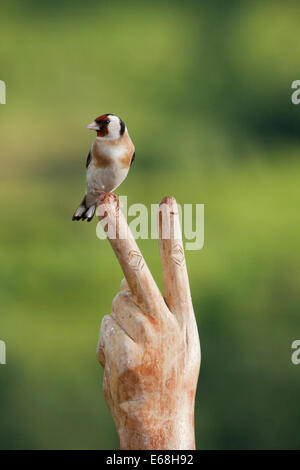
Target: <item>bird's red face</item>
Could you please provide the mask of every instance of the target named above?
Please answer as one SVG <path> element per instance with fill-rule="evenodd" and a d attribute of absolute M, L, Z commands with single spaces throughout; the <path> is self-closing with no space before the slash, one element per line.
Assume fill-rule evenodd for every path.
<path fill-rule="evenodd" d="M 123 136 L 126 131 L 126 127 L 124 122 L 117 116 L 113 114 L 103 114 L 95 119 L 92 123 L 87 126 L 88 129 L 95 130 L 97 133 L 97 138 L 101 140 L 116 140 Z"/>
<path fill-rule="evenodd" d="M 109 129 L 110 119 L 108 114 L 104 114 L 96 118 L 92 123 L 87 126 L 88 129 L 94 130 L 97 132 L 97 136 L 100 137 L 104 137 L 108 135 L 109 133 Z"/>

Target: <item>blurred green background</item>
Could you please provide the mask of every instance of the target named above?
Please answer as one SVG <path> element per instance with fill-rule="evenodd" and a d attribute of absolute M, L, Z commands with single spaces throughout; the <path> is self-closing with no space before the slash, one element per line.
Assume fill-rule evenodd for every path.
<path fill-rule="evenodd" d="M 101 317 L 109 311 L 123 275 L 107 242 L 96 239 L 96 224 L 73 223 L 70 218 L 85 189 L 84 162 L 94 135 L 84 127 L 100 114 L 110 112 L 120 115 L 127 124 L 136 146 L 136 158 L 131 173 L 116 193 L 128 196 L 128 203 L 157 203 L 165 195 L 174 195 L 180 203 L 205 203 L 205 247 L 186 254 L 202 349 L 202 363 L 196 403 L 197 447 L 202 449 L 299 448 L 300 400 L 300 368 L 291 364 L 291 342 L 300 337 L 299 294 L 300 277 L 299 222 L 300 190 L 300 106 L 291 105 L 291 82 L 299 77 L 299 2 L 241 1 L 180 2 L 174 1 L 52 1 L 22 0 L 1 3 L 0 58 L 0 77 L 7 85 L 7 105 L 0 105 L 1 194 L 0 337 L 7 345 L 7 366 L 0 366 L 0 449 L 116 449 L 119 441 L 102 393 L 102 370 L 94 357 Z M 161 287 L 161 268 L 156 240 L 139 242 L 153 273 Z"/>

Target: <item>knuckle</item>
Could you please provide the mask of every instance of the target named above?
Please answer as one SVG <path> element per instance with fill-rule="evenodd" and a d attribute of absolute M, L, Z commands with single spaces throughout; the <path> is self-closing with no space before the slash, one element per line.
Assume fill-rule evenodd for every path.
<path fill-rule="evenodd" d="M 110 315 L 105 315 L 102 320 L 100 332 L 100 337 L 102 333 L 103 335 L 103 333 L 107 328 L 108 327 L 111 320 L 111 319 Z"/>
<path fill-rule="evenodd" d="M 129 288 L 126 278 L 122 278 L 124 279 L 121 282 L 120 289 L 123 290 L 128 290 Z"/>
<path fill-rule="evenodd" d="M 99 339 L 99 343 L 100 347 L 105 348 L 106 342 L 108 338 L 110 335 L 112 324 L 112 319 L 110 315 L 105 315 L 102 320 L 100 331 Z"/>
<path fill-rule="evenodd" d="M 112 302 L 112 310 L 113 312 L 117 312 L 119 310 L 121 302 L 122 302 L 122 294 L 120 291 L 114 298 Z"/>
<path fill-rule="evenodd" d="M 146 320 L 143 316 L 140 316 L 138 315 L 135 320 L 136 324 L 136 326 L 138 329 L 140 333 L 145 334 L 147 329 L 147 325 Z"/>
<path fill-rule="evenodd" d="M 125 305 L 127 305 L 129 299 L 127 294 L 123 291 L 120 291 L 114 298 L 112 304 L 112 312 L 119 313 L 123 308 L 124 310 Z"/>
<path fill-rule="evenodd" d="M 105 355 L 103 347 L 100 344 L 97 349 L 97 357 L 98 361 L 104 369 L 105 365 Z"/>

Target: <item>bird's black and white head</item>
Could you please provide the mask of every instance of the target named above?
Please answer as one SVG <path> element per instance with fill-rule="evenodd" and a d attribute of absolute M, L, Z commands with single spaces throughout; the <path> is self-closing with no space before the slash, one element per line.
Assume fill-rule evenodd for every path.
<path fill-rule="evenodd" d="M 97 133 L 97 137 L 102 140 L 115 140 L 120 138 L 124 134 L 126 130 L 126 126 L 122 119 L 117 116 L 113 114 L 103 114 L 95 119 L 92 123 L 87 126 L 88 129 L 95 130 Z"/>

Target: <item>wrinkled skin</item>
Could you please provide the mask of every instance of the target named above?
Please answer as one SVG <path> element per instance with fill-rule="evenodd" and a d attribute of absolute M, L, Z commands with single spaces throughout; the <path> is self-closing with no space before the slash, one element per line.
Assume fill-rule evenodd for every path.
<path fill-rule="evenodd" d="M 121 290 L 113 301 L 111 314 L 104 317 L 102 322 L 98 346 L 98 358 L 104 369 L 104 380 L 103 385 L 105 397 L 115 422 L 120 440 L 121 449 L 195 449 L 194 424 L 194 402 L 200 364 L 200 345 L 190 292 L 182 245 L 181 236 L 178 230 L 178 214 L 176 202 L 173 198 L 165 198 L 162 202 L 159 243 L 163 269 L 165 300 L 161 295 L 135 242 L 129 233 L 127 240 L 109 239 L 112 245 L 127 279 L 122 281 Z M 127 223 L 110 198 L 104 204 L 105 213 L 113 224 L 116 216 L 120 225 Z M 170 230 L 170 239 L 163 239 L 161 227 L 165 221 Z M 165 213 L 163 207 L 168 209 Z"/>

